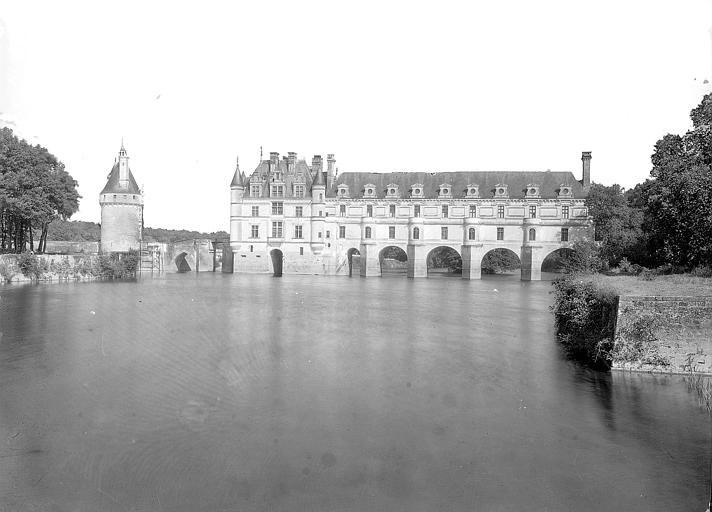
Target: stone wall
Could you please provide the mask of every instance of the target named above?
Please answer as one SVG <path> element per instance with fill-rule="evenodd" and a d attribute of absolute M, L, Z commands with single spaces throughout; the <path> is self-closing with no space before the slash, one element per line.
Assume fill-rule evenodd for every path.
<path fill-rule="evenodd" d="M 96 262 L 99 256 L 94 254 L 54 255 L 43 254 L 35 256 L 46 264 L 46 269 L 39 281 L 47 281 L 84 280 L 96 279 L 95 277 L 88 274 L 89 270 Z M 17 255 L 13 254 L 2 254 L 0 257 L 0 284 L 5 283 L 12 283 L 31 282 L 30 277 L 24 276 L 21 272 L 17 264 Z"/>
<path fill-rule="evenodd" d="M 712 373 L 712 297 L 703 297 L 621 296 L 619 300 L 613 355 L 613 368 L 630 370 L 681 373 L 691 370 L 704 373 Z"/>

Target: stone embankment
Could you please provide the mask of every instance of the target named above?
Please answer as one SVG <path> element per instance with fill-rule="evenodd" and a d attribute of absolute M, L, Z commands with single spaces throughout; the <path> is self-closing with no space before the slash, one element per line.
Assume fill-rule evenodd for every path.
<path fill-rule="evenodd" d="M 686 373 L 691 372 L 712 374 L 712 296 L 639 296 L 621 295 L 618 300 L 617 317 L 612 354 L 612 369 L 670 373 Z"/>

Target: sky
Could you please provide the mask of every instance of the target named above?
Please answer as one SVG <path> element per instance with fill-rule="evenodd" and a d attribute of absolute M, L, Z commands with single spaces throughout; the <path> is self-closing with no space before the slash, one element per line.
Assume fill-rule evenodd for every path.
<path fill-rule="evenodd" d="M 79 184 L 80 210 L 72 219 L 100 222 L 99 196 L 123 139 L 137 183 L 145 188 L 145 226 L 206 231 L 229 230 L 229 188 L 238 155 L 241 169 L 249 175 L 259 163 L 260 153 L 295 151 L 310 162 L 312 155 L 334 153 L 339 171 L 570 171 L 581 179 L 581 151 L 592 151 L 592 181 L 629 188 L 648 178 L 654 143 L 667 133 L 683 133 L 691 127 L 689 113 L 712 88 L 712 0 L 486 1 L 373 1 L 119 2 L 0 0 L 0 122 L 33 144 L 41 144 L 60 159 Z"/>

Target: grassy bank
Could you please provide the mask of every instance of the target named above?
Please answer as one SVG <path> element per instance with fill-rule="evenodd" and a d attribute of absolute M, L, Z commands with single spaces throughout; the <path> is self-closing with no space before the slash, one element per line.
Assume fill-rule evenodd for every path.
<path fill-rule="evenodd" d="M 678 274 L 657 276 L 653 279 L 647 279 L 642 276 L 612 275 L 595 274 L 578 278 L 585 281 L 593 283 L 597 287 L 610 289 L 618 295 L 659 296 L 712 296 L 712 278 L 695 277 L 689 274 Z"/>

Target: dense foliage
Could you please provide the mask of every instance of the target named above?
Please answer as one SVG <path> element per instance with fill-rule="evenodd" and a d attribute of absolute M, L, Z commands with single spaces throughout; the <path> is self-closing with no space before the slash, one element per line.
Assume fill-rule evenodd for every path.
<path fill-rule="evenodd" d="M 515 271 L 521 267 L 521 263 L 519 257 L 512 251 L 508 249 L 499 248 L 489 251 L 482 260 L 481 269 L 483 273 L 488 274 L 503 273 Z"/>
<path fill-rule="evenodd" d="M 28 243 L 30 250 L 35 250 L 35 231 L 38 235 L 36 251 L 42 252 L 47 239 L 48 227 L 53 220 L 60 218 L 67 219 L 78 210 L 78 201 L 80 197 L 76 189 L 77 183 L 65 170 L 63 163 L 41 146 L 33 146 L 23 140 L 18 139 L 9 128 L 1 128 L 0 133 L 0 252 L 23 252 Z"/>
<path fill-rule="evenodd" d="M 554 281 L 554 303 L 552 308 L 555 318 L 556 328 L 559 339 L 572 356 L 596 367 L 605 368 L 610 367 L 617 306 L 617 294 L 612 290 L 601 288 L 588 281 L 578 280 L 576 277 Z"/>

